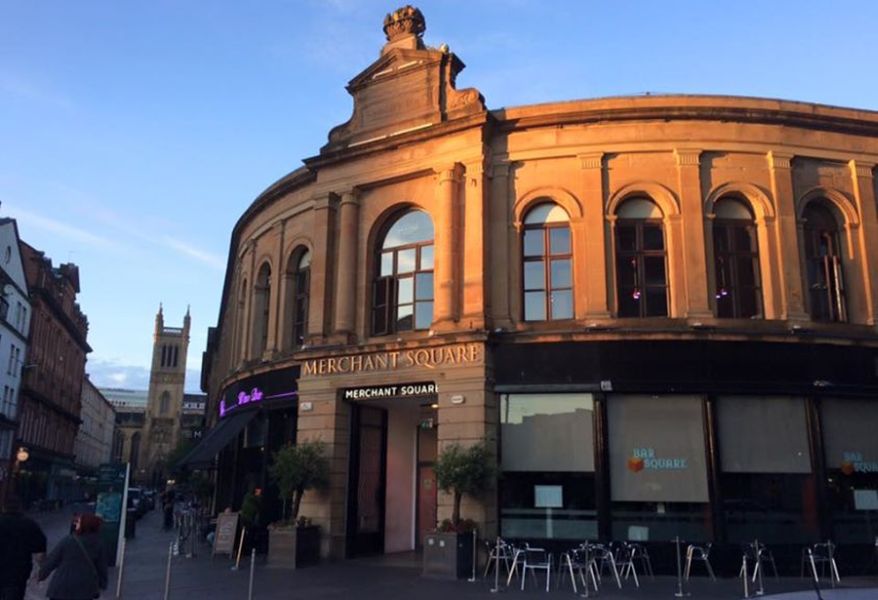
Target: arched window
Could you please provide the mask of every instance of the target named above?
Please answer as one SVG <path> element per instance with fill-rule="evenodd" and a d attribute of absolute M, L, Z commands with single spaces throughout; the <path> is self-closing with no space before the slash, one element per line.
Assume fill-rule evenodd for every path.
<path fill-rule="evenodd" d="M 254 323 L 252 340 L 254 352 L 254 357 L 259 357 L 267 348 L 267 342 L 269 327 L 269 317 L 271 290 L 271 268 L 268 263 L 264 263 L 260 268 L 255 282 L 253 308 L 253 315 Z"/>
<path fill-rule="evenodd" d="M 159 411 L 161 415 L 167 415 L 170 409 L 170 393 L 166 391 L 161 394 L 160 400 L 160 407 Z"/>
<path fill-rule="evenodd" d="M 285 347 L 300 348 L 304 343 L 307 328 L 309 295 L 311 253 L 307 248 L 301 247 L 294 251 L 288 264 L 286 276 L 286 313 L 290 320 L 289 337 Z"/>
<path fill-rule="evenodd" d="M 754 220 L 751 212 L 743 203 L 735 199 L 725 198 L 716 203 L 714 211 L 713 238 L 715 277 L 716 315 L 721 318 L 749 318 L 761 314 L 761 301 L 758 247 Z"/>
<path fill-rule="evenodd" d="M 236 331 L 235 342 L 236 344 L 234 352 L 240 358 L 246 354 L 245 331 L 245 323 L 246 319 L 245 315 L 246 297 L 249 291 L 247 280 L 245 277 L 241 285 L 236 314 Z"/>
<path fill-rule="evenodd" d="M 648 198 L 635 198 L 627 200 L 617 209 L 615 231 L 616 271 L 618 317 L 648 317 L 668 315 L 668 298 L 666 253 L 661 210 Z"/>
<path fill-rule="evenodd" d="M 427 213 L 416 209 L 405 213 L 392 224 L 379 242 L 376 260 L 377 276 L 373 284 L 372 305 L 372 334 L 380 335 L 409 330 L 424 330 L 429 328 L 433 319 L 434 287 L 433 283 L 434 251 L 433 241 L 434 233 L 432 221 Z"/>
<path fill-rule="evenodd" d="M 828 207 L 822 202 L 810 202 L 803 212 L 804 222 L 805 254 L 810 314 L 812 319 L 821 321 L 844 322 L 847 318 L 840 236 L 837 220 Z"/>
<path fill-rule="evenodd" d="M 522 242 L 524 313 L 524 321 L 573 319 L 572 266 L 571 239 L 567 213 L 557 204 L 546 202 L 533 208 L 525 216 Z"/>

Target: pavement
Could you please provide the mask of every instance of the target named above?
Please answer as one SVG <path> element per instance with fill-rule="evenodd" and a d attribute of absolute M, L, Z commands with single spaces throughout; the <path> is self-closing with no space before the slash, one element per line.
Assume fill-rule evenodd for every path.
<path fill-rule="evenodd" d="M 305 599 L 324 600 L 359 599 L 404 600 L 465 600 L 498 597 L 521 598 L 535 597 L 575 598 L 568 580 L 563 588 L 546 593 L 544 579 L 541 587 L 530 581 L 522 593 L 515 585 L 508 590 L 502 584 L 499 593 L 491 593 L 494 581 L 493 576 L 473 582 L 433 580 L 420 577 L 420 562 L 414 554 L 408 554 L 322 563 L 317 566 L 294 570 L 268 568 L 259 557 L 254 564 L 252 599 L 257 600 L 292 600 Z M 226 557 L 211 558 L 209 546 L 201 544 L 196 557 L 172 556 L 168 599 L 174 600 L 244 600 L 248 598 L 250 557 L 243 558 L 240 570 L 231 570 L 232 562 Z M 122 585 L 122 598 L 133 600 L 162 600 L 170 545 L 175 537 L 173 532 L 162 531 L 160 511 L 152 511 L 137 522 L 136 538 L 128 541 Z M 639 589 L 630 581 L 624 582 L 622 591 L 605 579 L 598 597 L 619 600 L 673 599 L 677 590 L 676 578 L 659 576 L 654 579 L 643 577 Z M 705 577 L 692 577 L 685 590 L 691 599 L 743 599 L 743 588 L 739 579 L 720 579 L 714 582 Z M 878 600 L 878 577 L 872 578 L 843 578 L 841 587 L 821 590 L 823 600 Z M 765 582 L 765 598 L 780 600 L 815 600 L 817 596 L 810 581 L 797 578 L 767 578 Z M 51 547 L 66 534 L 73 509 L 31 515 L 43 526 Z M 111 568 L 110 585 L 103 598 L 115 598 L 118 571 Z"/>

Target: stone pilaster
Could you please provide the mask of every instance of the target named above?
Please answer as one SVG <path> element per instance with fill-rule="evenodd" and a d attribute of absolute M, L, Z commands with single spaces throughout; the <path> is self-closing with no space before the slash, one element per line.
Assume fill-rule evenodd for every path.
<path fill-rule="evenodd" d="M 875 326 L 878 318 L 878 215 L 876 211 L 875 183 L 873 173 L 876 165 L 851 160 L 849 163 L 852 179 L 855 203 L 860 217 L 860 227 L 848 232 L 856 242 L 862 275 L 863 289 L 862 317 L 866 324 Z"/>
<path fill-rule="evenodd" d="M 485 272 L 486 214 L 485 175 L 483 162 L 480 160 L 466 164 L 463 179 L 464 186 L 462 198 L 462 210 L 463 224 L 461 231 L 463 251 L 457 262 L 463 267 L 462 310 L 461 322 L 468 329 L 483 329 L 485 322 L 485 299 L 486 295 Z"/>
<path fill-rule="evenodd" d="M 801 267 L 801 257 L 799 247 L 799 230 L 793 183 L 792 162 L 793 155 L 769 152 L 767 157 L 771 176 L 772 193 L 774 197 L 777 215 L 778 241 L 777 255 L 780 268 L 780 285 L 783 310 L 782 317 L 794 321 L 801 321 L 810 319 L 805 309 L 804 290 Z"/>
<path fill-rule="evenodd" d="M 356 295 L 356 279 L 358 260 L 359 230 L 359 200 L 355 190 L 342 194 L 339 209 L 339 225 L 338 258 L 336 269 L 336 298 L 333 333 L 343 342 L 350 341 L 354 335 L 355 325 Z"/>
<path fill-rule="evenodd" d="M 459 316 L 459 306 L 457 290 L 457 283 L 459 279 L 460 249 L 460 187 L 462 180 L 462 168 L 458 163 L 438 171 L 437 202 L 434 226 L 435 237 L 434 294 L 434 325 L 438 328 L 451 328 Z"/>
<path fill-rule="evenodd" d="M 311 301 L 309 305 L 308 323 L 306 344 L 310 346 L 321 344 L 325 341 L 327 312 L 331 306 L 332 295 L 331 266 L 333 262 L 330 255 L 332 251 L 332 230 L 336 200 L 336 196 L 332 194 L 326 194 L 315 199 L 313 229 L 315 248 L 312 254 L 310 273 L 310 287 L 309 294 Z"/>
<path fill-rule="evenodd" d="M 574 279 L 577 290 L 575 304 L 575 315 L 577 319 L 606 319 L 610 316 L 607 291 L 607 262 L 605 258 L 605 233 L 603 207 L 603 153 L 592 153 L 579 156 L 580 164 L 580 200 L 583 206 L 583 219 L 571 221 L 571 231 L 574 247 Z"/>
<path fill-rule="evenodd" d="M 510 196 L 509 181 L 510 164 L 506 163 L 494 165 L 491 179 L 490 224 L 491 242 L 489 283 L 491 291 L 491 308 L 494 327 L 510 327 L 512 323 L 510 312 L 510 297 L 513 292 L 510 288 L 510 262 L 516 260 L 512 254 L 510 224 L 512 220 L 512 200 Z"/>
<path fill-rule="evenodd" d="M 674 152 L 677 166 L 678 186 L 681 207 L 683 236 L 681 237 L 683 261 L 681 265 L 685 278 L 685 302 L 683 306 L 684 314 L 678 315 L 693 318 L 703 318 L 712 316 L 708 295 L 707 269 L 705 247 L 703 204 L 703 198 L 700 174 L 700 149 L 676 149 Z"/>

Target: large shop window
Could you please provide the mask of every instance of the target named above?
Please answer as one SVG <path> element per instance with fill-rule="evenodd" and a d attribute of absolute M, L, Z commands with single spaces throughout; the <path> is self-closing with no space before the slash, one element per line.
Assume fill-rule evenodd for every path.
<path fill-rule="evenodd" d="M 811 319 L 821 321 L 844 322 L 847 318 L 842 259 L 838 224 L 830 209 L 821 202 L 811 202 L 806 208 L 803 214 L 804 221 L 805 253 Z"/>
<path fill-rule="evenodd" d="M 632 396 L 613 395 L 608 398 L 608 427 L 612 512 L 612 538 L 625 540 L 668 540 L 678 536 L 691 541 L 709 540 L 711 528 L 706 468 L 702 398 L 689 396 Z"/>
<path fill-rule="evenodd" d="M 750 318 L 761 314 L 761 296 L 759 286 L 758 250 L 755 226 L 751 212 L 743 203 L 733 199 L 724 198 L 715 205 L 716 218 L 713 225 L 714 266 L 715 272 L 715 295 L 717 316 L 721 318 Z"/>
<path fill-rule="evenodd" d="M 572 256 L 570 231 L 567 213 L 559 206 L 552 203 L 542 203 L 528 212 L 524 220 L 523 245 L 524 317 L 526 321 L 560 320 L 573 318 L 572 271 Z"/>
<path fill-rule="evenodd" d="M 372 304 L 372 334 L 383 335 L 403 331 L 429 329 L 433 319 L 434 283 L 433 279 L 434 259 L 434 231 L 431 219 L 424 211 L 407 211 L 391 225 L 380 244 L 377 259 L 377 276 L 373 283 Z"/>
<path fill-rule="evenodd" d="M 717 410 L 721 473 L 720 479 L 723 514 L 725 519 L 728 541 L 742 543 L 758 539 L 767 543 L 804 543 L 819 535 L 819 521 L 815 492 L 815 478 L 812 473 L 804 399 L 789 397 L 719 397 L 717 403 Z"/>
<path fill-rule="evenodd" d="M 648 199 L 627 199 L 619 208 L 615 228 L 617 301 L 619 317 L 648 317 L 668 315 L 668 292 L 666 268 L 666 251 L 661 210 Z"/>
<path fill-rule="evenodd" d="M 838 543 L 873 543 L 878 535 L 878 436 L 875 431 L 878 420 L 878 402 L 874 399 L 822 399 L 821 411 L 826 470 L 828 478 L 829 500 L 832 517 L 833 537 Z"/>
<path fill-rule="evenodd" d="M 594 483 L 594 402 L 590 394 L 514 394 L 501 397 L 501 466 L 500 495 L 501 535 L 512 538 L 580 540 L 597 537 L 597 528 Z"/>

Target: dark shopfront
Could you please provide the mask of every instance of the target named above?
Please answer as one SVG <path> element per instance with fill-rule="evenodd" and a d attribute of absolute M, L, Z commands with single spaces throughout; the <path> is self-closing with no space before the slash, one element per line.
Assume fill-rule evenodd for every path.
<path fill-rule="evenodd" d="M 271 456 L 286 444 L 295 443 L 298 402 L 297 385 L 299 366 L 257 375 L 238 381 L 224 390 L 217 408 L 219 415 L 217 423 L 186 461 L 191 468 L 216 468 L 216 492 L 214 510 L 218 512 L 228 507 L 239 510 L 245 495 L 257 489 L 263 490 L 261 524 L 265 525 L 280 518 L 281 506 L 276 487 L 268 479 L 267 470 Z"/>
<path fill-rule="evenodd" d="M 493 352 L 500 411 L 500 528 L 504 537 L 545 541 L 560 548 L 583 539 L 642 541 L 650 546 L 655 568 L 670 572 L 674 557 L 669 541 L 678 535 L 689 542 L 714 542 L 713 564 L 731 576 L 740 564 L 740 546 L 757 538 L 772 548 L 780 570 L 797 573 L 803 545 L 832 538 L 839 546 L 840 563 L 851 573 L 860 573 L 872 558 L 878 520 L 878 404 L 875 350 L 870 348 L 772 343 L 627 341 L 577 343 L 497 344 Z"/>

